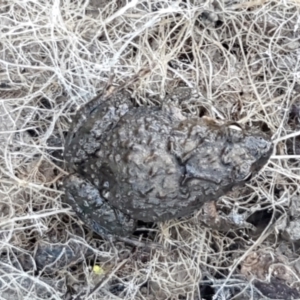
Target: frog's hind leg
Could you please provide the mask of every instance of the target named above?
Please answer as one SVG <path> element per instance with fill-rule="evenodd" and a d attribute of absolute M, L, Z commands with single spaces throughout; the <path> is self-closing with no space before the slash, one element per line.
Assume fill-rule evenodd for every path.
<path fill-rule="evenodd" d="M 71 126 L 66 138 L 65 142 L 64 157 L 70 170 L 77 171 L 78 166 L 96 153 L 100 149 L 103 136 L 109 132 L 129 110 L 133 105 L 130 100 L 130 96 L 126 93 L 120 94 L 117 93 L 107 101 L 104 101 L 103 98 L 96 97 L 81 108 L 77 112 L 73 119 Z"/>
<path fill-rule="evenodd" d="M 73 209 L 82 221 L 89 227 L 104 238 L 109 238 L 114 235 L 121 236 L 127 236 L 132 234 L 136 226 L 136 221 L 132 219 L 118 210 L 110 206 L 101 196 L 97 188 L 87 180 L 75 175 L 70 175 L 64 180 L 65 196 L 66 201 Z"/>

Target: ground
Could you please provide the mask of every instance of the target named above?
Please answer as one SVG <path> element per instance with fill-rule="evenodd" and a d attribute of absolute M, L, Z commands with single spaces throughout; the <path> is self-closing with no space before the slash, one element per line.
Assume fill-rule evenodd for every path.
<path fill-rule="evenodd" d="M 0 227 L 0 299 L 269 299 L 300 299 L 299 231 L 300 223 L 299 192 L 300 166 L 300 60 L 300 1 L 262 1 L 196 1 L 150 1 L 96 0 L 76 1 L 42 0 L 38 1 L 2 0 L 0 4 Z M 146 226 L 140 232 L 148 242 L 160 244 L 161 248 L 134 248 L 121 242 L 106 241 L 89 230 L 63 201 L 62 180 L 67 174 L 62 156 L 64 140 L 75 111 L 111 83 L 117 87 L 125 84 L 138 74 L 139 78 L 126 87 L 138 105 L 159 105 L 178 86 L 188 86 L 192 89 L 190 100 L 171 98 L 183 110 L 201 116 L 232 120 L 247 127 L 255 127 L 271 135 L 275 146 L 274 153 L 266 167 L 244 187 L 235 190 L 218 201 L 215 212 L 221 216 L 230 215 L 232 222 L 231 226 L 212 227 L 207 225 L 206 208 L 187 218 Z M 246 223 L 238 221 L 246 214 Z"/>

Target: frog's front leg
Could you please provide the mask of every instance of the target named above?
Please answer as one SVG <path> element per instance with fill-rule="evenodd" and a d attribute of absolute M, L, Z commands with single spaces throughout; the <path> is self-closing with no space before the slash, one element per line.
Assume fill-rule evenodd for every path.
<path fill-rule="evenodd" d="M 109 203 L 102 198 L 97 188 L 89 181 L 73 174 L 68 176 L 64 181 L 65 194 L 66 202 L 69 204 L 84 223 L 96 232 L 103 237 L 109 238 L 114 235 L 121 236 L 127 236 L 132 234 L 136 226 L 136 221 L 118 210 L 109 205 Z"/>

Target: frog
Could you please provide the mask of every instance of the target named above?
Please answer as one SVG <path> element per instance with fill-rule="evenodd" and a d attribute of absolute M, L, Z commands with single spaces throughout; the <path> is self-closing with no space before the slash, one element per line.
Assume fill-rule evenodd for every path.
<path fill-rule="evenodd" d="M 65 200 L 85 224 L 102 237 L 125 237 L 132 236 L 140 221 L 147 223 L 156 223 L 192 215 L 206 203 L 216 201 L 236 187 L 243 185 L 256 175 L 267 163 L 273 151 L 273 143 L 268 136 L 256 129 L 247 129 L 236 122 L 227 120 L 218 120 L 208 116 L 200 117 L 183 111 L 171 101 L 164 101 L 160 106 L 136 105 L 129 92 L 120 89 L 110 93 L 102 93 L 80 108 L 74 116 L 65 141 L 64 156 L 69 174 L 64 180 Z"/>

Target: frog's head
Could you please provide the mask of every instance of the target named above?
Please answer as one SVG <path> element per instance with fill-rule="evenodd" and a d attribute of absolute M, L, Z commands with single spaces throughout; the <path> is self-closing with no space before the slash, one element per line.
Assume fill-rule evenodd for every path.
<path fill-rule="evenodd" d="M 204 190 L 207 189 L 206 193 L 210 193 L 209 188 L 211 188 L 217 196 L 221 195 L 225 191 L 229 190 L 234 186 L 239 185 L 247 181 L 256 175 L 261 168 L 266 164 L 273 151 L 273 145 L 269 138 L 261 133 L 250 130 L 246 130 L 235 124 L 217 124 L 216 122 L 208 124 L 205 120 L 208 129 L 203 131 L 204 126 L 200 127 L 205 134 L 198 146 L 190 155 L 185 163 L 185 171 L 183 184 L 196 185 L 202 184 Z M 218 194 L 215 192 L 218 188 Z"/>
<path fill-rule="evenodd" d="M 273 143 L 266 137 L 260 134 L 252 134 L 250 135 L 246 135 L 244 140 L 244 144 L 245 148 L 248 152 L 253 158 L 253 162 L 251 166 L 251 172 L 252 176 L 256 174 L 268 161 L 273 152 Z"/>
<path fill-rule="evenodd" d="M 225 164 L 229 161 L 232 167 L 233 177 L 236 182 L 242 182 L 247 181 L 256 175 L 267 162 L 272 154 L 273 150 L 273 144 L 269 137 L 260 132 L 252 131 L 247 131 L 243 129 L 237 133 L 230 130 L 225 149 L 220 157 Z"/>

